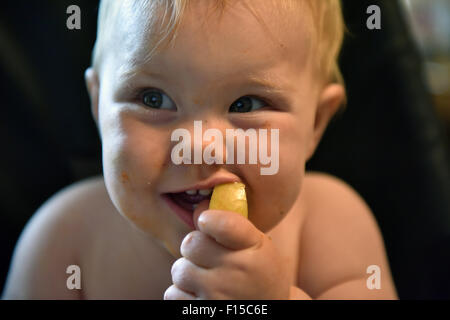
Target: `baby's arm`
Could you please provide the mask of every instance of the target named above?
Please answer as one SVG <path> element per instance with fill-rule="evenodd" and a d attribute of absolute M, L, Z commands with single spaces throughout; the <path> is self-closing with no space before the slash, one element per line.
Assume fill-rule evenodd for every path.
<path fill-rule="evenodd" d="M 2 297 L 2 299 L 80 299 L 79 290 L 68 290 L 66 282 L 70 274 L 66 274 L 66 270 L 69 265 L 77 264 L 76 257 L 77 234 L 76 225 L 73 221 L 71 212 L 76 207 L 76 192 L 71 190 L 61 192 L 53 197 L 37 211 L 24 230 L 17 244 Z"/>
<path fill-rule="evenodd" d="M 312 174 L 309 178 L 307 196 L 310 209 L 304 225 L 301 247 L 302 252 L 299 278 L 300 280 L 299 286 L 315 299 L 396 299 L 397 297 L 385 251 L 383 240 L 375 219 L 369 208 L 357 193 L 350 186 L 335 178 L 321 174 Z M 381 288 L 370 290 L 367 286 L 367 280 L 372 274 L 366 273 L 369 265 L 377 265 L 381 270 Z"/>

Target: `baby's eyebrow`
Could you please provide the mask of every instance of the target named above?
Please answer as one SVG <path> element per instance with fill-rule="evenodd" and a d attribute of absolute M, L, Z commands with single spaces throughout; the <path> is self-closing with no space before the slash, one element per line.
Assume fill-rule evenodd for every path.
<path fill-rule="evenodd" d="M 292 86 L 286 83 L 277 77 L 272 74 L 266 74 L 248 73 L 243 76 L 239 76 L 239 84 L 248 87 L 252 87 L 266 92 L 275 93 L 280 93 L 292 90 Z M 147 78 L 151 78 L 161 80 L 165 82 L 170 82 L 170 79 L 162 73 L 158 73 L 157 71 L 153 70 L 137 68 L 123 68 L 119 74 L 119 78 L 126 81 L 126 82 L 137 76 L 143 76 Z M 231 81 L 231 80 L 227 83 L 231 84 L 235 84 L 237 82 L 235 80 Z"/>
<path fill-rule="evenodd" d="M 247 78 L 245 82 L 252 86 L 259 87 L 265 90 L 266 91 L 275 92 L 279 92 L 286 91 L 286 90 L 285 86 L 281 85 L 280 86 L 280 82 L 275 82 L 270 80 L 266 77 L 251 76 Z"/>
<path fill-rule="evenodd" d="M 118 73 L 119 78 L 123 80 L 128 81 L 137 76 L 138 76 L 142 75 L 147 77 L 161 79 L 165 78 L 163 75 L 156 72 L 149 72 L 148 70 L 142 69 L 136 66 L 121 66 L 123 67 L 119 68 Z"/>

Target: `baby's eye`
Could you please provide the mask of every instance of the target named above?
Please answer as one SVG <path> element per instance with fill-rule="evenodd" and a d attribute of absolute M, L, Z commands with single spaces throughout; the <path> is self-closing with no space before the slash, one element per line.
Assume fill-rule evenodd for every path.
<path fill-rule="evenodd" d="M 265 102 L 259 99 L 252 97 L 248 96 L 244 96 L 235 101 L 230 107 L 229 112 L 237 112 L 241 113 L 250 112 L 263 107 L 267 105 L 266 104 Z"/>
<path fill-rule="evenodd" d="M 152 108 L 159 109 L 165 109 L 176 110 L 176 107 L 174 102 L 165 94 L 160 91 L 155 89 L 145 91 L 142 95 L 142 103 L 147 106 Z"/>

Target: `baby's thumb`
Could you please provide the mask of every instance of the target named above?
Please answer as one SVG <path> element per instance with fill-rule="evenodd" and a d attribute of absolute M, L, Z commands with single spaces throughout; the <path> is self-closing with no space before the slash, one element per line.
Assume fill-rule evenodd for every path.
<path fill-rule="evenodd" d="M 209 200 L 202 200 L 195 209 L 193 215 L 193 220 L 195 227 L 198 231 L 198 228 L 199 230 L 197 222 L 199 217 L 201 213 L 209 208 Z"/>

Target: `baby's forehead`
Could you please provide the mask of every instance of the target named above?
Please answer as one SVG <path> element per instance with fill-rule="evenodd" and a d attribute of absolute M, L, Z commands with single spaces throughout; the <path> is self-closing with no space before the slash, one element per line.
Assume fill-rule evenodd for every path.
<path fill-rule="evenodd" d="M 196 63 L 204 63 L 218 61 L 225 63 L 228 58 L 246 62 L 247 67 L 253 62 L 256 68 L 261 63 L 275 59 L 282 59 L 295 62 L 306 61 L 311 48 L 312 34 L 311 18 L 306 12 L 306 7 L 299 7 L 294 10 L 277 5 L 278 1 L 263 1 L 259 0 L 246 2 L 236 1 L 231 2 L 224 8 L 215 6 L 216 1 L 201 1 L 190 1 L 178 17 L 176 12 L 166 11 L 164 6 L 158 6 L 159 1 L 147 2 L 146 6 L 137 7 L 136 1 L 128 1 L 128 5 L 124 5 L 118 13 L 113 26 L 117 39 L 111 43 L 112 49 L 120 60 L 122 69 L 143 67 L 154 56 L 162 57 L 166 60 L 179 60 L 188 55 L 190 59 L 197 59 Z"/>

